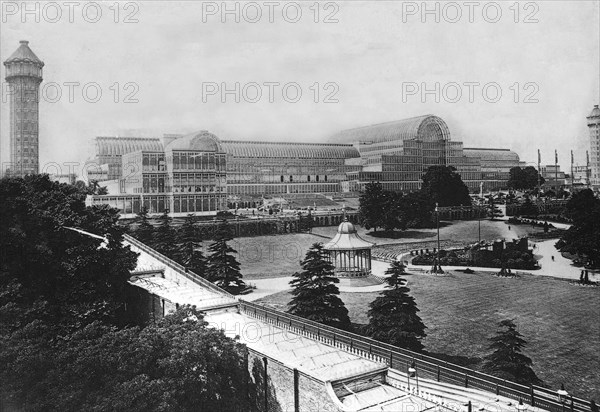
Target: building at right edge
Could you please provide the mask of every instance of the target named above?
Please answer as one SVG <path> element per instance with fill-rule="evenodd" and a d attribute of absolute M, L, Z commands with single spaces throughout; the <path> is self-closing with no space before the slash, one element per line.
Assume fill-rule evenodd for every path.
<path fill-rule="evenodd" d="M 596 104 L 587 119 L 587 123 L 590 135 L 590 162 L 589 166 L 590 170 L 590 182 L 594 190 L 596 191 L 600 190 L 600 108 Z"/>
<path fill-rule="evenodd" d="M 486 191 L 506 187 L 510 169 L 519 165 L 519 155 L 509 149 L 464 148 L 461 141 L 452 140 L 448 126 L 439 116 L 425 115 L 416 117 L 342 131 L 331 138 L 333 142 L 351 144 L 358 150 L 360 157 L 355 159 L 348 159 L 347 163 L 358 165 L 358 170 L 347 172 L 347 180 L 342 183 L 342 191 L 361 191 L 368 182 L 379 181 L 384 189 L 398 191 L 414 191 L 421 187 L 423 173 L 431 166 L 453 166 L 460 175 L 462 179 L 472 192 L 479 191 L 481 184 Z"/>

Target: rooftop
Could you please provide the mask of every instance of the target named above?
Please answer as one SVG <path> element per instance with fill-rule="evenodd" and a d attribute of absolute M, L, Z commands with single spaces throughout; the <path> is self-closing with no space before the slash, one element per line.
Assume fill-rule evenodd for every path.
<path fill-rule="evenodd" d="M 19 48 L 3 63 L 6 65 L 9 63 L 34 63 L 41 67 L 45 64 L 38 58 L 28 46 L 29 42 L 25 40 L 21 40 Z"/>
<path fill-rule="evenodd" d="M 342 131 L 331 138 L 332 142 L 357 143 L 379 143 L 400 140 L 412 140 L 414 139 L 426 141 L 445 140 L 450 140 L 450 132 L 445 122 L 439 117 L 432 115 L 424 115 L 416 117 L 362 127 Z"/>

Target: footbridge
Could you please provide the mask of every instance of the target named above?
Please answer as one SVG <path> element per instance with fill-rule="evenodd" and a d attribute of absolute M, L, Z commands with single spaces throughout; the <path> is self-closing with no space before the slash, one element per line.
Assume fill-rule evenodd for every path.
<path fill-rule="evenodd" d="M 230 337 L 237 337 L 248 349 L 248 365 L 250 380 L 261 389 L 259 411 L 311 411 L 376 411 L 503 412 L 547 411 L 556 412 L 598 412 L 590 402 L 569 396 L 560 395 L 555 391 L 535 386 L 527 387 L 421 354 L 405 350 L 358 335 L 314 322 L 267 307 L 239 299 L 223 290 L 130 236 L 125 235 L 124 242 L 139 254 L 138 265 L 131 275 L 130 284 L 150 294 L 159 304 L 151 310 L 163 315 L 183 304 L 194 305 L 204 313 L 209 326 L 221 329 Z"/>

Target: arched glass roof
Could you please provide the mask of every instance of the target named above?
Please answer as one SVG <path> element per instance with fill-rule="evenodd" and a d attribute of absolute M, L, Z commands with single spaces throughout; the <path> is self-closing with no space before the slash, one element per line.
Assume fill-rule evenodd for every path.
<path fill-rule="evenodd" d="M 333 136 L 331 140 L 335 142 L 352 144 L 355 143 L 378 143 L 399 140 L 421 140 L 425 141 L 450 140 L 450 132 L 448 127 L 442 119 L 433 115 L 425 115 L 417 117 L 368 126 L 343 131 Z"/>
<path fill-rule="evenodd" d="M 174 140 L 166 146 L 165 151 L 179 150 L 184 150 L 204 152 L 223 152 L 221 141 L 213 134 L 203 129 L 202 131 L 190 134 Z"/>
<path fill-rule="evenodd" d="M 302 143 L 279 142 L 242 141 L 230 140 L 221 142 L 225 152 L 235 157 L 270 158 L 303 158 L 342 159 L 359 157 L 359 152 L 352 145 L 336 144 Z"/>
<path fill-rule="evenodd" d="M 132 152 L 141 150 L 148 151 L 162 151 L 163 149 L 160 139 L 156 138 L 150 138 L 128 137 L 124 138 L 114 137 L 96 137 L 97 155 L 121 155 Z"/>
<path fill-rule="evenodd" d="M 471 157 L 475 157 L 479 158 L 484 161 L 510 161 L 519 162 L 519 158 L 518 154 L 508 149 L 499 149 L 477 148 L 464 148 L 463 151 L 464 155 Z"/>

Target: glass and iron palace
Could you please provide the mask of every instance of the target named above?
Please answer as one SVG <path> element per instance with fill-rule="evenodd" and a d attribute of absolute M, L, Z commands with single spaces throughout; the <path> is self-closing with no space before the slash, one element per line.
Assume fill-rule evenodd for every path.
<path fill-rule="evenodd" d="M 462 142 L 451 140 L 450 131 L 442 119 L 433 114 L 343 131 L 333 136 L 325 143 L 306 143 L 223 140 L 205 130 L 187 135 L 165 135 L 161 138 L 111 137 L 96 137 L 95 142 L 95 155 L 88 168 L 88 178 L 108 184 L 110 195 L 96 195 L 91 200 L 93 204 L 109 204 L 122 210 L 124 214 L 137 213 L 143 205 L 152 213 L 160 213 L 167 209 L 172 213 L 213 214 L 234 203 L 243 207 L 259 204 L 262 197 L 289 198 L 306 194 L 336 195 L 342 192 L 359 192 L 367 182 L 379 181 L 385 189 L 400 191 L 413 191 L 420 189 L 422 173 L 431 165 L 446 165 L 455 167 L 471 191 L 479 191 L 482 183 L 487 191 L 506 185 L 510 168 L 519 165 L 519 155 L 507 149 L 463 148 Z"/>

